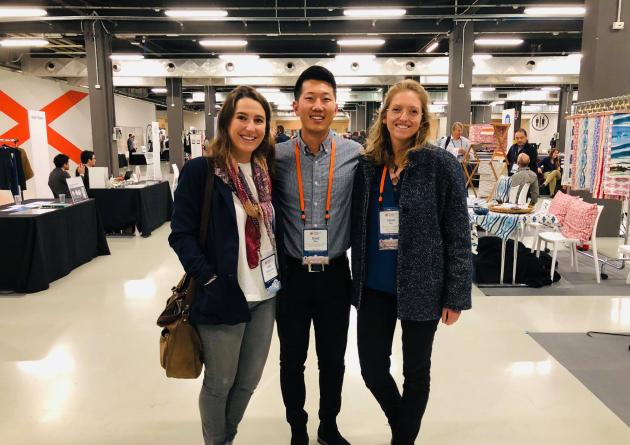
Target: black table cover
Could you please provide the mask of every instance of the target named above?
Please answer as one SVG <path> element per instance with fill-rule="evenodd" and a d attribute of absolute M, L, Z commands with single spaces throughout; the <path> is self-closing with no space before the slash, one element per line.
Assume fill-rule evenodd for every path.
<path fill-rule="evenodd" d="M 129 161 L 129 165 L 147 165 L 147 163 L 146 158 L 144 154 L 131 153 L 130 156 Z"/>
<path fill-rule="evenodd" d="M 100 220 L 94 200 L 89 200 L 40 215 L 16 215 L 0 211 L 0 242 L 2 253 L 0 257 L 0 290 L 8 290 L 21 293 L 30 293 L 46 290 L 51 282 L 67 275 L 74 269 L 90 261 L 97 256 L 110 254 L 104 230 Z"/>
<path fill-rule="evenodd" d="M 125 154 L 118 154 L 118 160 L 119 168 L 123 168 L 128 166 L 128 162 L 126 157 Z"/>
<path fill-rule="evenodd" d="M 143 236 L 149 236 L 151 232 L 162 225 L 165 221 L 170 221 L 173 206 L 173 202 L 169 182 L 164 181 L 141 188 L 93 189 L 88 190 L 89 197 L 96 199 L 97 206 L 107 233 L 119 231 L 131 226 L 136 226 Z"/>

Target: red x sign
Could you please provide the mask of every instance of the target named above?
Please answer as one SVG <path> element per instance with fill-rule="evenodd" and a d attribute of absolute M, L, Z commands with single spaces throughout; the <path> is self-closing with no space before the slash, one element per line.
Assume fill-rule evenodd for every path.
<path fill-rule="evenodd" d="M 44 107 L 40 111 L 46 112 L 46 119 L 48 144 L 74 161 L 78 163 L 80 162 L 81 149 L 77 147 L 48 125 L 54 121 L 79 102 L 89 94 L 77 91 L 69 91 Z M 0 138 L 18 139 L 20 145 L 26 142 L 30 137 L 28 118 L 28 111 L 21 105 L 1 90 L 0 91 L 0 111 L 18 123 L 16 125 L 4 133 L 0 134 Z"/>

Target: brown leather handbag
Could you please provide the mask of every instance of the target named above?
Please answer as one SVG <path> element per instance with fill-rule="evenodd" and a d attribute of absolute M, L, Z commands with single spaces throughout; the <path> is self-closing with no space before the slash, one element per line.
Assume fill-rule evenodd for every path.
<path fill-rule="evenodd" d="M 181 280 L 172 290 L 172 295 L 167 299 L 166 307 L 158 318 L 157 325 L 163 328 L 160 337 L 160 365 L 165 369 L 167 377 L 186 379 L 196 379 L 202 372 L 202 347 L 200 338 L 196 329 L 189 321 L 190 311 L 195 297 L 196 281 L 192 276 L 185 273 Z M 214 179 L 214 170 L 212 161 L 207 157 L 208 171 L 203 204 L 199 238 L 199 243 L 204 251 L 207 243 L 208 228 L 212 221 L 210 216 Z"/>

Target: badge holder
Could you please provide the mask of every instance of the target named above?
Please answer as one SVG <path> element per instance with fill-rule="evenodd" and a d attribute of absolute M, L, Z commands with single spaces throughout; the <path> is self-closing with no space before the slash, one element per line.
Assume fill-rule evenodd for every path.
<path fill-rule="evenodd" d="M 263 258 L 260 263 L 260 267 L 264 284 L 269 296 L 273 296 L 280 290 L 281 286 L 278 276 L 276 257 L 275 253 Z"/>
<path fill-rule="evenodd" d="M 382 208 L 379 212 L 379 250 L 398 250 L 399 230 L 399 208 L 390 207 L 388 208 Z"/>
<path fill-rule="evenodd" d="M 318 271 L 311 266 L 317 265 L 321 266 L 321 271 L 324 271 L 324 266 L 329 264 L 328 235 L 328 229 L 304 229 L 303 235 L 304 235 L 303 255 L 302 264 L 308 266 L 308 271 L 313 272 Z"/>

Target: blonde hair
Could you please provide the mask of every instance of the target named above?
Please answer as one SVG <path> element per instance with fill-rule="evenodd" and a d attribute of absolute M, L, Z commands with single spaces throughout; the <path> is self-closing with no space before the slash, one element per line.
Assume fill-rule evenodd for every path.
<path fill-rule="evenodd" d="M 383 121 L 395 95 L 404 91 L 412 91 L 417 94 L 421 105 L 421 120 L 418 132 L 407 148 L 403 163 L 406 164 L 409 151 L 420 149 L 425 145 L 429 137 L 431 114 L 428 107 L 430 99 L 428 94 L 419 82 L 414 80 L 406 79 L 395 84 L 389 89 L 377 117 L 374 121 L 371 127 L 366 149 L 363 155 L 368 159 L 378 165 L 392 165 L 394 157 L 390 134 L 385 123 Z"/>
<path fill-rule="evenodd" d="M 456 121 L 458 122 L 454 122 L 452 125 L 451 131 L 453 131 L 457 128 L 460 128 L 463 132 L 464 128 L 464 125 L 460 122 Z"/>

